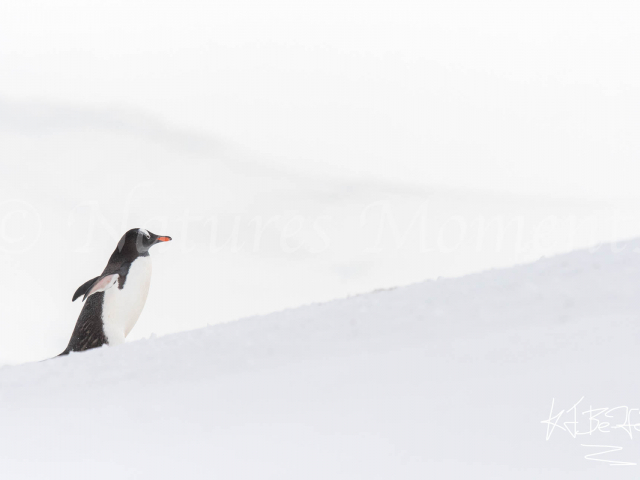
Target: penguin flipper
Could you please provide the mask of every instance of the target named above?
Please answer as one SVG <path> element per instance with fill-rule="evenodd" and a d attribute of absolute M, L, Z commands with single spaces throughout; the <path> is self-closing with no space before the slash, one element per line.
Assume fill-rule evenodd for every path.
<path fill-rule="evenodd" d="M 119 274 L 113 274 L 100 276 L 88 281 L 79 288 L 74 295 L 72 302 L 80 296 L 84 294 L 83 301 L 89 296 L 93 294 L 93 293 L 102 292 L 112 287 L 119 279 Z"/>
<path fill-rule="evenodd" d="M 103 292 L 107 290 L 113 286 L 118 280 L 120 276 L 116 273 L 112 274 L 99 277 L 91 286 L 89 290 L 85 294 L 83 298 L 83 302 L 88 297 L 93 294 L 99 292 Z"/>
<path fill-rule="evenodd" d="M 73 296 L 72 301 L 73 302 L 78 298 L 86 293 L 95 282 L 97 280 L 101 277 L 99 276 L 98 276 L 86 282 L 77 289 Z"/>

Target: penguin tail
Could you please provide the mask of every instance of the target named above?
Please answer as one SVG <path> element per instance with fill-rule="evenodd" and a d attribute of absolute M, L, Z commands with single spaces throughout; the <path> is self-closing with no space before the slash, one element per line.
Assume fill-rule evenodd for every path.
<path fill-rule="evenodd" d="M 61 353 L 53 357 L 44 359 L 37 362 L 43 362 L 47 361 L 52 360 L 61 356 L 68 355 L 69 353 L 70 352 L 66 350 Z"/>

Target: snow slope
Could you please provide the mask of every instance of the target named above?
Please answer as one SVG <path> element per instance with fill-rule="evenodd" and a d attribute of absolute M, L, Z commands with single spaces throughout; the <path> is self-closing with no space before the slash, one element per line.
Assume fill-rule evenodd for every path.
<path fill-rule="evenodd" d="M 0 271 L 0 364 L 34 361 L 51 356 L 65 349 L 81 307 L 69 300 L 78 286 L 101 272 L 123 231 L 139 226 L 174 237 L 173 243 L 153 248 L 154 275 L 147 305 L 129 340 L 203 327 L 207 325 L 437 277 L 453 277 L 497 267 L 504 267 L 604 242 L 640 236 L 640 209 L 635 202 L 570 201 L 421 186 L 366 176 L 324 177 L 304 171 L 285 170 L 270 159 L 218 138 L 179 129 L 145 113 L 124 109 L 79 107 L 42 102 L 11 101 L 0 99 Z"/>
<path fill-rule="evenodd" d="M 127 344 L 48 361 L 0 369 L 0 477 L 57 479 L 94 478 L 354 479 L 497 478 L 512 479 L 635 478 L 640 465 L 615 466 L 583 458 L 593 450 L 580 444 L 623 446 L 606 458 L 640 464 L 637 446 L 622 429 L 574 438 L 558 428 L 545 441 L 550 405 L 555 397 L 555 410 L 568 409 L 584 396 L 580 411 L 593 407 L 639 406 L 640 387 L 635 380 L 638 356 L 635 352 L 640 334 L 640 240 L 560 256 L 519 267 L 412 285 Z"/>

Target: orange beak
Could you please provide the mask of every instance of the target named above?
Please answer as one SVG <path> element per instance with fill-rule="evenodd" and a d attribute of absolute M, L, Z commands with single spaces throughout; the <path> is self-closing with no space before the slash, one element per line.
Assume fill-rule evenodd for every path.
<path fill-rule="evenodd" d="M 172 240 L 172 238 L 168 236 L 161 236 L 156 240 L 159 242 L 167 242 Z"/>

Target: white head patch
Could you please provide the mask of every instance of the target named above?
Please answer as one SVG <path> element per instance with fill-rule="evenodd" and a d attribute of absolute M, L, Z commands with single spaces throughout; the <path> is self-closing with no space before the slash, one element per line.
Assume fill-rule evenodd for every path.
<path fill-rule="evenodd" d="M 146 229 L 140 228 L 139 231 L 140 232 L 145 235 L 145 236 L 148 240 L 150 238 L 150 234 Z"/>

